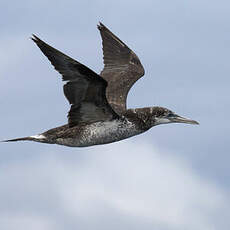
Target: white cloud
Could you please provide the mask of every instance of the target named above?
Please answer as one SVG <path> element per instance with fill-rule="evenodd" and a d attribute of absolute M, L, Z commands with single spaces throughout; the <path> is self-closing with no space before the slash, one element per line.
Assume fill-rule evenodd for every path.
<path fill-rule="evenodd" d="M 173 153 L 163 153 L 152 145 L 127 141 L 115 144 L 95 147 L 88 149 L 72 149 L 75 154 L 65 155 L 57 153 L 51 153 L 43 154 L 19 166 L 14 165 L 2 170 L 0 177 L 1 185 L 5 190 L 0 192 L 3 212 L 12 213 L 12 219 L 17 218 L 15 212 L 19 215 L 30 216 L 32 212 L 36 221 L 30 221 L 30 228 L 37 226 L 37 222 L 44 225 L 55 222 L 60 229 L 64 229 L 65 223 L 71 218 L 72 228 L 91 229 L 96 223 L 96 229 L 107 229 L 99 220 L 108 220 L 114 215 L 118 218 L 129 220 L 129 223 L 119 221 L 120 228 L 127 229 L 128 225 L 135 225 L 138 230 L 143 226 L 160 226 L 164 229 L 215 229 L 219 216 L 218 212 L 226 208 L 229 201 L 222 190 L 205 179 L 198 176 L 184 160 L 173 157 Z M 18 225 L 27 226 L 27 221 L 21 221 L 13 227 L 12 222 L 10 228 L 4 227 L 5 230 L 18 229 Z M 0 219 L 4 218 L 4 214 L 0 214 Z M 16 190 L 16 194 L 11 192 Z"/>

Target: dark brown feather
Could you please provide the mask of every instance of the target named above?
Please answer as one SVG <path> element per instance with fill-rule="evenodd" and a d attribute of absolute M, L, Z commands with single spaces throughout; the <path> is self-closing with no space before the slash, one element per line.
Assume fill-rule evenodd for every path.
<path fill-rule="evenodd" d="M 68 115 L 68 119 L 69 127 L 72 127 L 81 123 L 89 123 L 99 121 L 104 121 L 113 119 L 119 117 L 113 110 L 108 103 L 106 97 L 105 93 L 107 85 L 106 81 L 90 69 L 77 61 L 73 59 L 62 53 L 56 49 L 50 46 L 34 35 L 32 39 L 38 46 L 41 50 L 47 57 L 55 68 L 62 76 L 63 81 L 67 81 L 63 88 L 66 97 L 71 105 L 71 108 Z"/>
<path fill-rule="evenodd" d="M 101 76 L 108 82 L 108 86 L 106 90 L 106 96 L 109 103 L 112 107 L 118 114 L 122 114 L 126 109 L 126 102 L 128 93 L 133 84 L 140 78 L 144 75 L 144 69 L 139 59 L 136 54 L 107 28 L 101 23 L 98 26 L 102 39 L 103 50 L 104 68 L 102 72 L 101 71 Z"/>

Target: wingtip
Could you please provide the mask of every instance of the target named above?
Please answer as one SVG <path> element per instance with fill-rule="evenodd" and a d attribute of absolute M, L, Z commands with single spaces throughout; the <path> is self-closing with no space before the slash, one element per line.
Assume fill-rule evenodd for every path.
<path fill-rule="evenodd" d="M 31 34 L 33 35 L 29 38 L 36 43 L 38 41 L 38 37 L 34 34 Z"/>
<path fill-rule="evenodd" d="M 101 27 L 101 22 L 99 21 L 98 25 L 97 23 L 97 27 L 100 31 Z"/>
<path fill-rule="evenodd" d="M 33 41 L 37 44 L 40 42 L 42 42 L 42 40 L 34 34 L 33 33 L 31 37 L 30 37 L 32 41 Z"/>
<path fill-rule="evenodd" d="M 99 23 L 97 26 L 97 27 L 99 30 L 106 29 L 106 27 L 100 20 Z"/>

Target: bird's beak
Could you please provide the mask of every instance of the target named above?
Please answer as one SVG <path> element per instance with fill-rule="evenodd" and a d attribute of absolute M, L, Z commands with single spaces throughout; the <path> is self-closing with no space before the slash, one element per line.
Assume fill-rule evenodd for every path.
<path fill-rule="evenodd" d="M 180 116 L 175 114 L 176 115 L 168 118 L 171 122 L 180 123 L 194 124 L 199 125 L 199 123 L 197 121 L 186 118 Z"/>

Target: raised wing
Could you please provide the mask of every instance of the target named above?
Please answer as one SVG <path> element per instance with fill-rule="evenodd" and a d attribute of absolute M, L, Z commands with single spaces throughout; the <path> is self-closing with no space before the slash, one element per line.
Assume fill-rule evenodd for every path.
<path fill-rule="evenodd" d="M 113 110 L 108 103 L 106 97 L 105 93 L 107 85 L 107 82 L 94 72 L 87 67 L 50 46 L 37 37 L 34 34 L 32 39 L 38 46 L 45 55 L 50 61 L 55 68 L 62 76 L 63 81 L 67 81 L 63 88 L 66 97 L 71 105 L 70 110 L 68 114 L 68 123 L 70 127 L 72 127 L 81 123 L 90 123 L 92 122 L 109 120 L 117 118 L 118 116 Z"/>
<path fill-rule="evenodd" d="M 144 75 L 144 69 L 139 59 L 135 53 L 131 50 L 117 37 L 107 28 L 101 23 L 98 26 L 102 39 L 103 50 L 104 68 L 102 72 L 101 71 L 101 76 L 108 82 L 108 86 L 106 90 L 106 96 L 109 103 L 112 107 L 118 114 L 122 114 L 126 109 L 126 101 L 128 93 L 133 84 L 140 78 Z"/>

